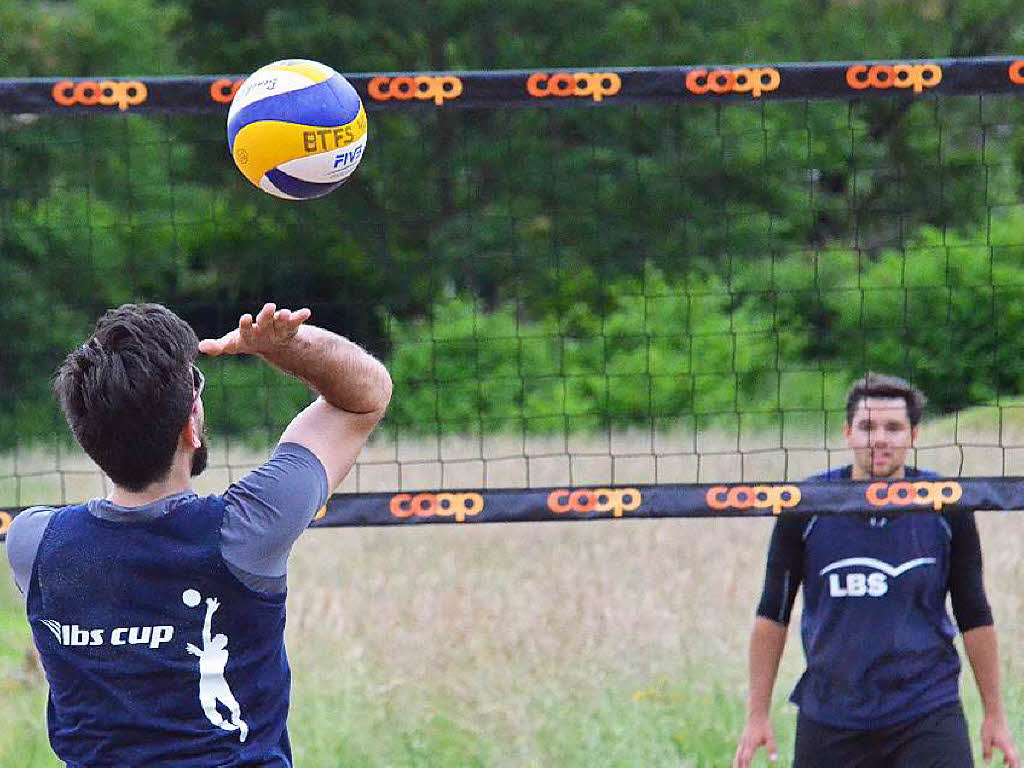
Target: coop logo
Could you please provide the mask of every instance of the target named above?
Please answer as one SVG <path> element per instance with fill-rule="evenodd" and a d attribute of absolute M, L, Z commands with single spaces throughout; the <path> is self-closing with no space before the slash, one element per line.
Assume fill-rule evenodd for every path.
<path fill-rule="evenodd" d="M 137 81 L 120 82 L 108 81 L 60 81 L 53 86 L 52 93 L 53 100 L 59 105 L 68 107 L 76 105 L 89 106 L 116 106 L 122 111 L 145 102 L 149 93 L 144 83 Z"/>
<path fill-rule="evenodd" d="M 954 504 L 962 498 L 963 490 L 960 483 L 952 481 L 941 482 L 919 481 L 920 482 L 871 483 L 865 493 L 867 502 L 874 507 L 889 506 L 930 506 L 937 511 L 947 504 Z"/>
<path fill-rule="evenodd" d="M 781 82 L 781 76 L 775 68 L 737 68 L 735 69 L 721 69 L 709 71 L 704 69 L 691 70 L 686 77 L 686 89 L 692 93 L 702 95 L 707 93 L 722 94 L 735 93 L 744 94 L 748 93 L 754 98 L 759 98 L 762 93 L 776 90 Z"/>
<path fill-rule="evenodd" d="M 406 493 L 398 494 L 392 497 L 389 505 L 391 514 L 397 518 L 422 517 L 453 517 L 456 522 L 464 522 L 467 516 L 475 516 L 485 508 L 484 499 L 480 493 L 421 493 L 413 495 Z"/>
<path fill-rule="evenodd" d="M 213 82 L 210 87 L 210 95 L 213 101 L 223 104 L 229 104 L 234 98 L 236 93 L 245 81 L 245 79 L 240 79 L 234 80 L 226 78 L 221 78 Z"/>
<path fill-rule="evenodd" d="M 373 100 L 386 101 L 392 99 L 403 101 L 414 99 L 421 100 L 432 100 L 438 106 L 443 105 L 445 101 L 459 98 L 463 91 L 463 84 L 460 78 L 453 76 L 423 76 L 377 77 L 369 80 L 368 91 Z"/>
<path fill-rule="evenodd" d="M 1015 84 L 1024 85 L 1024 60 L 1017 60 L 1010 64 L 1008 71 L 1010 81 Z"/>
<path fill-rule="evenodd" d="M 898 64 L 893 66 L 885 65 L 854 65 L 847 69 L 846 78 L 848 85 L 855 90 L 863 90 L 871 88 L 883 90 L 891 88 L 904 89 L 912 88 L 916 93 L 920 93 L 925 89 L 938 85 L 942 79 L 942 70 L 939 65 L 931 64 L 920 65 Z"/>
<path fill-rule="evenodd" d="M 9 529 L 13 519 L 12 515 L 8 512 L 0 511 L 0 535 L 6 535 Z"/>
<path fill-rule="evenodd" d="M 783 509 L 796 507 L 801 502 L 801 491 L 797 486 L 791 485 L 772 486 L 768 485 L 758 485 L 754 486 L 713 486 L 706 492 L 706 505 L 713 510 L 721 510 L 771 509 L 774 515 L 779 515 Z"/>
<path fill-rule="evenodd" d="M 53 620 L 42 619 L 41 623 L 50 631 L 61 645 L 73 647 L 109 645 L 113 646 L 136 645 L 147 645 L 152 649 L 157 649 L 161 645 L 170 641 L 174 634 L 174 627 L 166 625 L 153 626 L 119 627 L 110 631 L 108 643 L 105 637 L 106 629 L 82 629 L 76 624 L 67 625 Z"/>
<path fill-rule="evenodd" d="M 540 72 L 531 74 L 527 81 L 526 90 L 532 96 L 538 98 L 554 97 L 565 98 L 571 97 L 590 98 L 597 102 L 608 96 L 614 96 L 621 91 L 621 79 L 618 74 L 609 72 L 597 73 L 582 72 L 570 73 L 548 73 Z"/>
<path fill-rule="evenodd" d="M 881 597 L 889 591 L 888 578 L 895 579 L 908 571 L 922 566 L 935 564 L 936 559 L 927 557 L 913 559 L 898 566 L 893 566 L 883 561 L 868 557 L 855 557 L 844 559 L 831 563 L 820 571 L 819 576 L 829 575 L 829 594 L 833 597 Z M 853 567 L 869 568 L 874 570 L 867 573 L 862 571 L 845 573 L 843 579 L 836 571 Z"/>
<path fill-rule="evenodd" d="M 557 514 L 575 512 L 580 513 L 599 512 L 603 513 L 611 512 L 613 517 L 621 517 L 624 513 L 634 511 L 639 508 L 642 502 L 642 493 L 636 488 L 588 488 L 575 490 L 567 489 L 557 489 L 550 492 L 547 501 L 548 509 Z"/>

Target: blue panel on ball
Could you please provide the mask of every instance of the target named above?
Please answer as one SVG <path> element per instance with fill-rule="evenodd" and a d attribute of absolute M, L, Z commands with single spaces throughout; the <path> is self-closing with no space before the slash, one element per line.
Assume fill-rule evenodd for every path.
<path fill-rule="evenodd" d="M 342 184 L 344 180 L 336 182 L 326 183 L 309 182 L 299 179 L 277 169 L 271 169 L 265 175 L 270 182 L 283 193 L 296 198 L 308 199 L 320 197 L 327 194 Z"/>
<path fill-rule="evenodd" d="M 335 75 L 326 81 L 299 89 L 261 99 L 240 109 L 228 122 L 227 129 L 229 147 L 233 147 L 234 136 L 246 125 L 262 120 L 273 120 L 322 127 L 335 127 L 352 121 L 357 116 L 361 101 L 354 88 L 341 76 Z"/>

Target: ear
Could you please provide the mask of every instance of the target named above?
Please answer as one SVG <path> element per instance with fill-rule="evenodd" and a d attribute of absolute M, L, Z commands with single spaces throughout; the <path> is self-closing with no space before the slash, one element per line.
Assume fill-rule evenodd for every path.
<path fill-rule="evenodd" d="M 911 430 L 911 446 L 916 448 L 916 444 L 918 435 L 918 426 L 914 425 Z"/>
<path fill-rule="evenodd" d="M 198 406 L 195 406 L 191 412 L 182 429 L 180 440 L 184 445 L 194 450 L 198 450 L 201 446 L 201 433 Z"/>
<path fill-rule="evenodd" d="M 843 434 L 848 444 L 851 438 L 852 430 L 850 423 L 844 421 L 843 426 Z"/>

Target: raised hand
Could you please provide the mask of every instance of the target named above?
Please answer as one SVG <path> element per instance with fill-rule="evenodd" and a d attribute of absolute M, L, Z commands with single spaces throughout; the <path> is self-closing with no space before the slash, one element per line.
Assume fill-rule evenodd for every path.
<path fill-rule="evenodd" d="M 204 339 L 199 344 L 199 351 L 210 356 L 245 354 L 262 354 L 274 351 L 289 342 L 295 335 L 300 327 L 311 315 L 311 309 L 305 308 L 293 311 L 286 309 L 277 309 L 275 304 L 267 302 L 255 318 L 247 313 L 240 317 L 238 327 L 218 339 Z"/>

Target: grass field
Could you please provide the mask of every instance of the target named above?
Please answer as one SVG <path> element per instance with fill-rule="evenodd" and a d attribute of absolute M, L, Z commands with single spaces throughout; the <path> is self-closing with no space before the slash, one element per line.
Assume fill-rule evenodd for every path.
<path fill-rule="evenodd" d="M 291 730 L 297 766 L 728 766 L 742 724 L 747 638 L 759 589 L 771 521 L 702 519 L 316 530 L 298 542 L 291 562 L 288 641 L 294 672 Z M 662 482 L 796 477 L 830 460 L 808 437 L 805 451 L 792 449 L 781 473 L 771 462 L 771 446 L 741 462 L 737 454 L 713 455 L 715 445 L 730 445 L 731 435 L 700 437 L 708 452 L 695 472 L 695 456 L 670 456 L 682 469 L 672 478 L 667 460 L 660 471 L 643 436 L 622 435 L 591 445 L 572 473 L 574 482 L 608 482 L 614 470 L 615 482 L 645 482 L 653 468 Z M 0 766 L 57 766 L 44 738 L 45 683 L 32 662 L 20 601 L 8 578 L 0 583 Z M 986 579 L 1001 641 L 1007 702 L 1017 740 L 1024 740 L 1024 642 L 1015 631 L 1024 624 L 1024 515 L 991 512 L 978 514 L 986 561 Z M 922 435 L 922 463 L 950 473 L 989 475 L 1014 471 L 1015 453 L 1004 446 L 1024 444 L 1008 426 L 994 439 L 983 413 Z M 370 449 L 358 479 L 361 490 L 385 489 L 390 457 L 407 461 L 397 486 L 476 484 L 467 473 L 471 462 L 483 462 L 485 447 L 450 458 L 439 445 L 399 446 L 384 441 Z M 535 445 L 538 458 L 512 441 L 524 456 L 488 461 L 486 485 L 521 485 L 524 468 L 534 486 L 567 481 L 556 474 L 572 464 L 548 443 Z M 795 621 L 776 692 L 776 729 L 784 763 L 790 755 L 795 709 L 784 702 L 802 667 Z M 63 493 L 98 493 L 103 483 L 73 456 L 64 456 Z M 53 451 L 35 453 L 36 479 L 18 486 L 53 501 L 54 480 L 45 480 Z M 246 457 L 223 454 L 218 469 L 200 485 L 213 488 L 242 471 Z M 980 725 L 980 710 L 969 670 L 963 688 L 973 735 Z M 971 448 L 949 448 L 948 435 L 988 451 L 987 462 Z M 443 464 L 467 464 L 461 475 Z M 18 457 L 27 475 L 30 456 Z"/>

